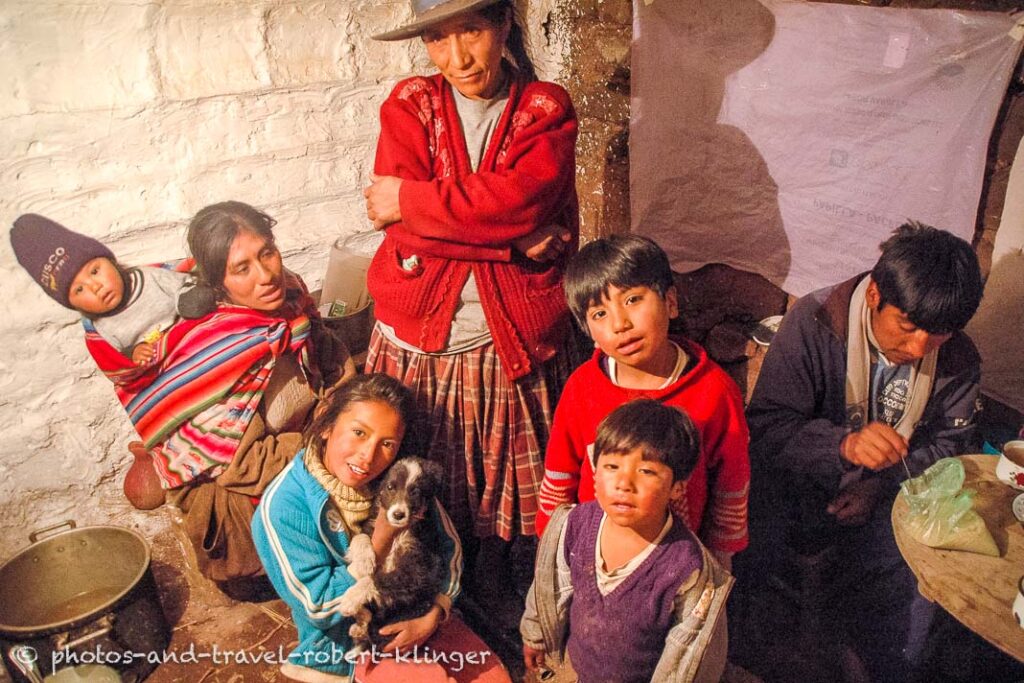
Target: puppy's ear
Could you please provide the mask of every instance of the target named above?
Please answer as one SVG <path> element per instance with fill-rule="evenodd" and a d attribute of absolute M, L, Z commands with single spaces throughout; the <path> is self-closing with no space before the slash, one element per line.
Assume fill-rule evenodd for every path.
<path fill-rule="evenodd" d="M 424 475 L 428 478 L 431 487 L 435 494 L 439 493 L 443 479 L 444 474 L 442 466 L 438 462 L 427 460 L 421 460 L 421 467 Z"/>

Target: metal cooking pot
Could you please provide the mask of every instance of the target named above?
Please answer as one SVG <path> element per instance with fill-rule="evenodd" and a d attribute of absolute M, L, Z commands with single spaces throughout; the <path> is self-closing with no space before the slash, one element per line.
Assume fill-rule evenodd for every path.
<path fill-rule="evenodd" d="M 141 681 L 158 663 L 169 641 L 169 630 L 161 608 L 150 567 L 150 551 L 145 539 L 132 530 L 111 526 L 77 528 L 73 520 L 29 534 L 30 545 L 0 567 L 0 643 L 4 662 L 15 681 L 35 683 L 63 668 L 84 664 L 104 665 L 117 669 L 125 682 Z M 39 537 L 67 526 L 68 528 L 43 540 Z"/>

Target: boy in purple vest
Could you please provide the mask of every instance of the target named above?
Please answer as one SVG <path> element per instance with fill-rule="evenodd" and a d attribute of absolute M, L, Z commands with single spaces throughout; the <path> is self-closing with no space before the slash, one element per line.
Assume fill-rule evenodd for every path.
<path fill-rule="evenodd" d="M 566 652 L 579 682 L 677 680 L 718 681 L 724 671 L 726 650 L 724 607 L 733 579 L 670 510 L 669 499 L 684 484 L 699 456 L 699 436 L 693 423 L 683 411 L 651 399 L 639 399 L 619 406 L 599 424 L 594 448 L 595 500 L 574 507 L 562 506 L 556 510 L 539 545 L 535 574 L 520 627 L 526 668 L 535 672 L 544 667 L 546 655 L 560 665 Z"/>

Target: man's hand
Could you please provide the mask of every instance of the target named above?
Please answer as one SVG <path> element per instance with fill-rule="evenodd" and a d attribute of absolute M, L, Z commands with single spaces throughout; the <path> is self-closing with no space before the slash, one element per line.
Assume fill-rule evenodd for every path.
<path fill-rule="evenodd" d="M 525 667 L 531 672 L 535 672 L 544 667 L 545 661 L 545 650 L 533 648 L 530 645 L 523 643 L 523 655 Z"/>
<path fill-rule="evenodd" d="M 380 629 L 380 633 L 385 636 L 396 635 L 387 644 L 382 651 L 386 653 L 398 650 L 408 650 L 427 641 L 441 623 L 443 612 L 439 606 L 435 605 L 424 615 L 420 617 L 390 624 Z"/>
<path fill-rule="evenodd" d="M 908 453 L 908 441 L 887 424 L 879 422 L 871 422 L 860 430 L 849 434 L 842 441 L 840 447 L 841 456 L 852 464 L 865 467 L 875 471 L 884 469 L 900 462 Z"/>
<path fill-rule="evenodd" d="M 866 523 L 870 517 L 878 501 L 882 486 L 882 480 L 876 476 L 854 482 L 842 490 L 830 503 L 827 508 L 828 513 L 834 515 L 837 523 L 844 526 L 860 526 Z"/>
<path fill-rule="evenodd" d="M 363 194 L 366 199 L 367 217 L 373 222 L 374 228 L 379 230 L 391 224 L 402 220 L 399 202 L 399 192 L 403 179 L 393 176 L 379 176 L 371 174 L 371 185 L 364 189 Z"/>
<path fill-rule="evenodd" d="M 535 230 L 530 234 L 513 241 L 514 248 L 529 259 L 542 263 L 556 259 L 572 240 L 572 233 L 565 227 L 558 225 L 549 225 Z"/>

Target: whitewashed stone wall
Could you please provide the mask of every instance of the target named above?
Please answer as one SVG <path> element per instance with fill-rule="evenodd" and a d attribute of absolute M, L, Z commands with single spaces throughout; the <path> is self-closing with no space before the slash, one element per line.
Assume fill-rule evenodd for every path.
<path fill-rule="evenodd" d="M 409 17 L 407 2 L 280 0 L 3 0 L 0 11 L 0 335 L 0 562 L 25 544 L 28 531 L 73 517 L 81 524 L 118 522 L 157 532 L 165 522 L 163 514 L 134 512 L 119 489 L 129 462 L 126 445 L 135 435 L 107 380 L 99 373 L 85 350 L 78 316 L 49 299 L 16 263 L 7 239 L 11 221 L 24 212 L 40 213 L 107 243 L 123 263 L 138 264 L 184 257 L 184 229 L 190 216 L 209 203 L 235 198 L 264 209 L 279 221 L 275 231 L 288 266 L 302 275 L 313 289 L 319 287 L 330 243 L 338 237 L 367 227 L 360 191 L 368 179 L 378 127 L 377 108 L 397 78 L 431 69 L 419 42 L 377 43 L 368 35 L 397 26 Z M 534 0 L 526 12 L 541 77 L 560 80 L 567 44 L 552 29 L 556 0 Z"/>

